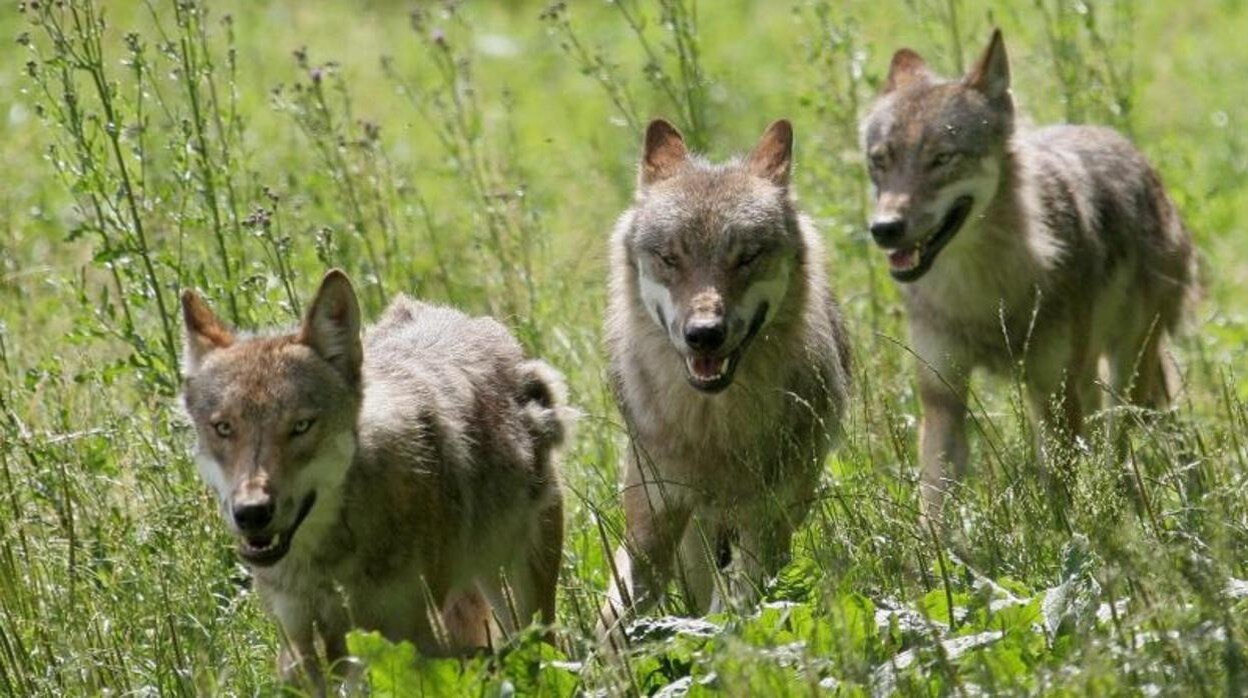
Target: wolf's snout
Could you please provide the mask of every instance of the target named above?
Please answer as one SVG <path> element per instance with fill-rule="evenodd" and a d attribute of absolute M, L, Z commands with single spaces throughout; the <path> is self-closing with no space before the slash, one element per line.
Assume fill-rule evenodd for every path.
<path fill-rule="evenodd" d="M 691 319 L 685 326 L 685 342 L 692 349 L 696 351 L 715 351 L 722 346 L 726 337 L 726 329 L 722 318 L 716 317 L 712 318 L 699 318 Z"/>
<path fill-rule="evenodd" d="M 906 221 L 902 218 L 890 218 L 888 219 L 878 219 L 871 222 L 870 231 L 873 238 L 878 245 L 885 246 L 893 246 L 900 242 L 906 233 Z"/>
<path fill-rule="evenodd" d="M 258 532 L 264 530 L 272 521 L 275 509 L 272 499 L 266 497 L 249 500 L 245 502 L 236 502 L 233 508 L 233 517 L 236 525 L 242 532 Z"/>

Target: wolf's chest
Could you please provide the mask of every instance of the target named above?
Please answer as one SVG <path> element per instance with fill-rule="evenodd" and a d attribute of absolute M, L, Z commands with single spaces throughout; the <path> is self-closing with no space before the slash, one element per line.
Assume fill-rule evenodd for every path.
<path fill-rule="evenodd" d="M 1043 293 L 1034 293 L 1009 299 L 1001 298 L 976 304 L 937 303 L 935 299 L 913 295 L 908 298 L 908 313 L 916 352 L 926 362 L 939 366 L 949 361 L 971 367 L 981 366 L 995 372 L 1008 371 L 1026 357 L 1045 347 L 1068 323 L 1064 322 L 1069 306 L 1055 298 L 1046 297 Z"/>

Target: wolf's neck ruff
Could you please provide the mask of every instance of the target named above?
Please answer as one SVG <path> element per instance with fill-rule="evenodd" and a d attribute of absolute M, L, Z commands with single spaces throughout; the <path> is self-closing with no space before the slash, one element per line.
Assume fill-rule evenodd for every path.
<path fill-rule="evenodd" d="M 994 166 L 999 174 L 997 187 L 987 199 L 976 200 L 961 232 L 949 242 L 943 252 L 923 277 L 900 286 L 910 314 L 930 317 L 931 323 L 946 322 L 969 328 L 1003 346 L 1008 341 L 1021 349 L 1033 316 L 1040 308 L 1040 301 L 1051 294 L 1055 270 L 1062 265 L 1066 246 L 1045 221 L 1045 196 L 1036 184 L 1038 150 L 1026 142 L 1032 132 L 1023 129 L 1011 135 L 1007 149 Z"/>

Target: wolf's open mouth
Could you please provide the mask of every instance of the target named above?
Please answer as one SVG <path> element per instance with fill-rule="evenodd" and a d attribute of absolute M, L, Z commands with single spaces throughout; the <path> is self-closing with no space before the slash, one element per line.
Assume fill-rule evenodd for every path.
<path fill-rule="evenodd" d="M 717 393 L 727 388 L 732 383 L 736 369 L 744 352 L 751 341 L 757 334 L 765 322 L 769 309 L 769 303 L 763 302 L 759 307 L 752 319 L 748 332 L 734 350 L 726 355 L 719 355 L 698 353 L 684 358 L 688 382 L 697 390 L 708 393 Z"/>
<path fill-rule="evenodd" d="M 931 267 L 936 256 L 962 227 L 972 208 L 973 200 L 971 196 L 964 196 L 956 200 L 941 222 L 935 232 L 923 240 L 905 248 L 887 250 L 891 275 L 900 282 L 912 282 L 923 276 Z"/>
<path fill-rule="evenodd" d="M 267 567 L 276 564 L 289 552 L 292 539 L 298 529 L 310 512 L 316 500 L 315 489 L 305 497 L 293 525 L 286 530 L 270 535 L 247 536 L 240 539 L 237 549 L 238 555 L 246 562 L 257 567 Z"/>

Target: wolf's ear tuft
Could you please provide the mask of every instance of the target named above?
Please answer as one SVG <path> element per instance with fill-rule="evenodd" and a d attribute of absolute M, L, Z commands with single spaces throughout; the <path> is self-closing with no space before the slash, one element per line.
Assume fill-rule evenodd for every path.
<path fill-rule="evenodd" d="M 747 159 L 747 167 L 752 174 L 770 181 L 780 187 L 787 187 L 791 169 L 793 138 L 792 124 L 787 120 L 782 119 L 775 122 L 765 131 L 760 140 Z"/>
<path fill-rule="evenodd" d="M 663 119 L 655 119 L 649 125 L 646 132 L 643 157 L 640 168 L 640 183 L 643 187 L 670 177 L 687 160 L 688 152 L 680 132 L 670 123 Z"/>
<path fill-rule="evenodd" d="M 916 84 L 926 82 L 931 79 L 931 74 L 923 58 L 916 52 L 908 48 L 902 48 L 894 53 L 890 66 L 883 93 L 887 93 Z"/>
<path fill-rule="evenodd" d="M 1010 68 L 1001 30 L 994 29 L 989 45 L 962 81 L 965 85 L 982 93 L 991 100 L 999 100 L 1008 97 L 1010 82 Z"/>
<path fill-rule="evenodd" d="M 325 276 L 322 283 L 308 309 L 300 333 L 300 341 L 311 348 L 323 359 L 335 367 L 348 383 L 353 387 L 359 384 L 362 355 L 362 346 L 360 337 L 361 315 L 358 301 L 351 283 L 346 274 L 338 269 L 332 269 Z"/>
<path fill-rule="evenodd" d="M 189 375 L 197 371 L 203 360 L 211 351 L 230 346 L 234 341 L 234 336 L 221 322 L 195 291 L 188 289 L 182 293 L 181 300 L 184 323 L 184 350 L 183 373 Z"/>

